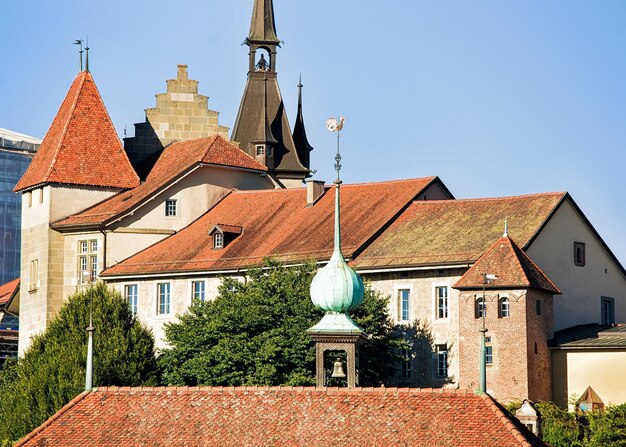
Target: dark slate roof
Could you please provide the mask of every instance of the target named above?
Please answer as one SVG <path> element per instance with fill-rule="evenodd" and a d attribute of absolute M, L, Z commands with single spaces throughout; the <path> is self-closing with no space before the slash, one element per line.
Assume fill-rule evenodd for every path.
<path fill-rule="evenodd" d="M 15 447 L 50 446 L 147 446 L 191 447 L 196 446 L 326 446 L 330 447 L 352 445 L 366 447 L 404 446 L 515 447 L 540 447 L 545 445 L 506 414 L 488 395 L 478 396 L 468 390 L 371 388 L 297 388 L 293 387 L 181 388 L 105 388 L 83 393 L 18 443 Z"/>
<path fill-rule="evenodd" d="M 594 323 L 592 324 L 580 325 L 558 331 L 556 331 L 553 339 L 549 341 L 549 346 L 553 349 L 626 349 L 626 324 L 614 325 L 602 325 Z"/>
<path fill-rule="evenodd" d="M 256 42 L 264 42 L 276 44 L 281 43 L 276 34 L 275 20 L 272 0 L 255 0 L 254 5 L 249 35 L 248 40 Z"/>

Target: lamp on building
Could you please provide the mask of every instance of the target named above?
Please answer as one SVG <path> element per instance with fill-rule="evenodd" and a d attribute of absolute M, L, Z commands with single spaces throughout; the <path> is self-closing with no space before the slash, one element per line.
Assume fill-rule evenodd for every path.
<path fill-rule="evenodd" d="M 478 304 L 478 308 L 481 312 L 482 320 L 482 326 L 479 330 L 481 333 L 481 338 L 479 358 L 479 367 L 480 375 L 479 379 L 480 387 L 480 394 L 485 394 L 487 389 L 486 382 L 486 335 L 487 331 L 486 324 L 486 286 L 494 283 L 499 278 L 494 274 L 484 273 L 482 282 L 483 292 L 481 299 Z"/>

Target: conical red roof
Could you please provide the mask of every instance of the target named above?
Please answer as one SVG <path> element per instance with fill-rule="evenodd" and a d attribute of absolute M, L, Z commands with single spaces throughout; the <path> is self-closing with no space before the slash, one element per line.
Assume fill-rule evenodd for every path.
<path fill-rule="evenodd" d="M 14 189 L 16 191 L 47 183 L 83 185 L 126 189 L 138 186 L 140 181 L 129 161 L 115 130 L 90 72 L 81 72 L 74 81 L 42 143 L 29 167 Z"/>
<path fill-rule="evenodd" d="M 511 238 L 507 236 L 503 236 L 481 257 L 475 263 L 457 282 L 453 287 L 459 289 L 479 289 L 483 287 L 483 275 L 487 273 L 496 275 L 498 279 L 486 288 L 533 288 L 550 292 L 554 294 L 561 294 L 560 290 L 556 286 Z"/>

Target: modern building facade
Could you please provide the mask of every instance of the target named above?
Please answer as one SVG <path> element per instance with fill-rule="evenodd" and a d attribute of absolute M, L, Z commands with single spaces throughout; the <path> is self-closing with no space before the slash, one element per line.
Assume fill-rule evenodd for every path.
<path fill-rule="evenodd" d="M 13 192 L 13 189 L 28 167 L 41 142 L 39 139 L 0 128 L 0 284 L 4 284 L 20 276 L 20 256 L 21 196 Z"/>

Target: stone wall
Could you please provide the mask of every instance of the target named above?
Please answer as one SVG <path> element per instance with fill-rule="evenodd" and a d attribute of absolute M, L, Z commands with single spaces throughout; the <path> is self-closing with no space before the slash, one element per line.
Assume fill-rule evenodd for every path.
<path fill-rule="evenodd" d="M 208 97 L 198 94 L 198 81 L 189 79 L 187 71 L 187 65 L 178 65 L 177 79 L 167 80 L 167 93 L 156 94 L 156 107 L 146 109 L 146 122 L 135 124 L 135 136 L 124 140 L 126 150 L 130 159 L 134 166 L 146 159 L 170 143 L 176 141 L 182 141 L 219 134 L 228 139 L 228 128 L 218 124 L 218 112 L 208 109 Z"/>

